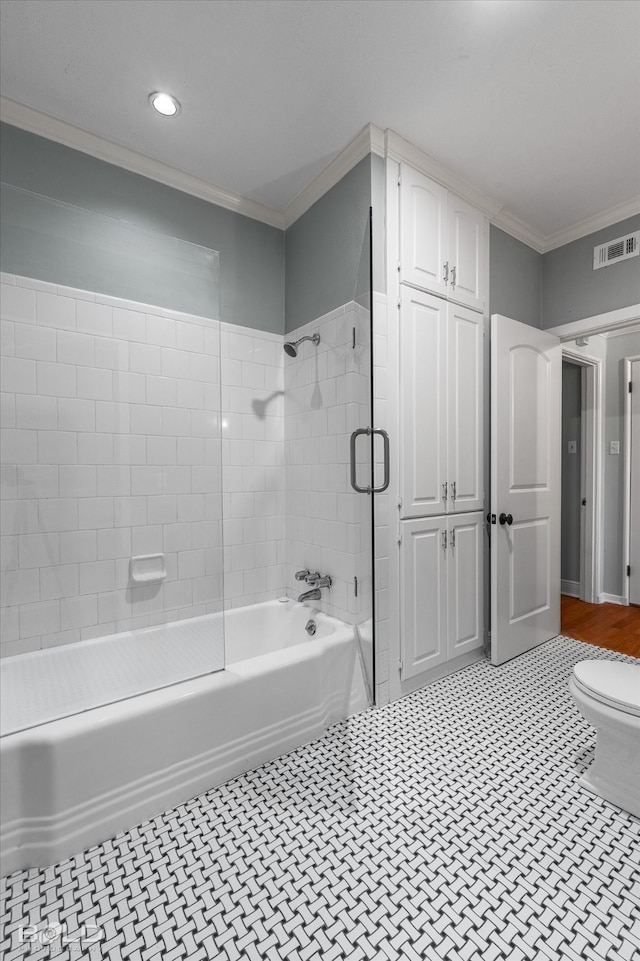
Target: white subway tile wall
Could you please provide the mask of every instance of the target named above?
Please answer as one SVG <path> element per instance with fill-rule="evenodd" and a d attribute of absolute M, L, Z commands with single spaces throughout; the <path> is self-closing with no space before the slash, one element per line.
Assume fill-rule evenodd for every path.
<path fill-rule="evenodd" d="M 2 545 L 2 654 L 9 655 L 222 609 L 223 593 L 220 383 L 220 324 L 215 321 L 3 274 L 0 298 L 2 361 L 1 541 Z M 131 554 L 165 552 L 168 578 L 160 585 L 137 587 L 128 578 Z"/>

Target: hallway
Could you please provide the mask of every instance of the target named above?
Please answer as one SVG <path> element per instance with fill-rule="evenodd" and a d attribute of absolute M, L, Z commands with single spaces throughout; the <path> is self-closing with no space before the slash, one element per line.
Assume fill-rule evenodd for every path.
<path fill-rule="evenodd" d="M 631 606 L 627 607 L 609 603 L 597 604 L 589 604 L 567 595 L 561 595 L 561 634 L 570 637 L 614 651 L 640 658 L 640 608 Z"/>

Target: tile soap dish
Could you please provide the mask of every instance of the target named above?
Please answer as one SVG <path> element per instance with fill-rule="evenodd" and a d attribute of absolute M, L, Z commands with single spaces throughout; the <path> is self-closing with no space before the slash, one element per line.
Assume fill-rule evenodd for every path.
<path fill-rule="evenodd" d="M 146 584 L 159 583 L 165 579 L 167 575 L 165 560 L 165 556 L 162 552 L 158 554 L 140 555 L 131 557 L 130 562 L 130 578 L 133 583 L 140 584 Z"/>

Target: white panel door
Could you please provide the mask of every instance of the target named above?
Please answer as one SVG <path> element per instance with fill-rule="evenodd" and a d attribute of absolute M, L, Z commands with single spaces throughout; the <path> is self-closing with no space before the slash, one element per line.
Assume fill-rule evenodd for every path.
<path fill-rule="evenodd" d="M 401 602 L 401 676 L 403 680 L 424 672 L 446 661 L 447 602 L 446 569 L 447 560 L 446 537 L 446 520 L 442 518 L 429 518 L 421 520 L 401 521 L 402 538 L 400 556 Z"/>
<path fill-rule="evenodd" d="M 447 296 L 447 275 L 448 191 L 411 168 L 401 165 L 400 206 L 400 281 Z"/>
<path fill-rule="evenodd" d="M 448 370 L 448 453 L 447 474 L 448 478 L 449 510 L 464 512 L 481 510 L 484 506 L 483 394 L 484 317 L 470 309 L 450 304 L 448 310 L 447 334 Z"/>
<path fill-rule="evenodd" d="M 492 662 L 499 664 L 557 635 L 560 629 L 560 510 L 561 350 L 559 338 L 551 334 L 494 314 L 491 319 L 491 579 L 491 602 Z"/>
<path fill-rule="evenodd" d="M 449 519 L 447 578 L 448 582 L 448 659 L 456 657 L 483 646 L 483 556 L 484 518 L 483 511 L 466 515 L 457 515 Z"/>
<path fill-rule="evenodd" d="M 485 246 L 487 242 L 487 220 L 481 213 L 463 201 L 453 195 L 449 195 L 449 278 L 448 295 L 450 299 L 478 310 L 484 310 L 486 300 L 485 279 Z"/>
<path fill-rule="evenodd" d="M 439 298 L 406 288 L 402 292 L 400 315 L 400 402 L 401 517 L 411 517 L 441 514 L 446 511 L 446 442 L 447 400 L 446 321 L 447 303 Z"/>
<path fill-rule="evenodd" d="M 630 448 L 631 470 L 630 501 L 629 550 L 630 564 L 629 587 L 629 603 L 640 606 L 640 361 L 634 361 L 631 365 L 631 380 L 632 386 L 630 410 L 631 414 Z"/>

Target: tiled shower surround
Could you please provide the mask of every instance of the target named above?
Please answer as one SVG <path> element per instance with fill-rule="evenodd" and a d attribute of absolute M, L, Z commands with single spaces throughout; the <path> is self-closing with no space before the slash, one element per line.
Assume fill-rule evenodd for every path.
<path fill-rule="evenodd" d="M 284 356 L 282 336 L 8 275 L 2 275 L 2 653 L 8 655 L 216 611 L 226 606 L 239 606 L 305 590 L 292 574 L 305 567 L 332 575 L 333 585 L 316 606 L 351 623 L 362 621 L 371 604 L 369 498 L 352 493 L 348 476 L 349 432 L 368 423 L 369 311 L 353 302 L 287 335 L 289 340 L 317 330 L 322 338 L 318 348 L 304 342 L 296 359 Z M 130 582 L 130 556 L 163 552 L 168 576 L 162 584 L 139 588 Z M 367 457 L 366 440 L 361 439 L 360 456 Z"/>
<path fill-rule="evenodd" d="M 6 655 L 219 610 L 222 596 L 222 524 L 220 413 L 220 324 L 206 319 L 4 275 L 2 287 L 2 650 Z M 130 556 L 165 553 L 167 577 L 163 584 L 136 586 L 129 578 Z"/>

